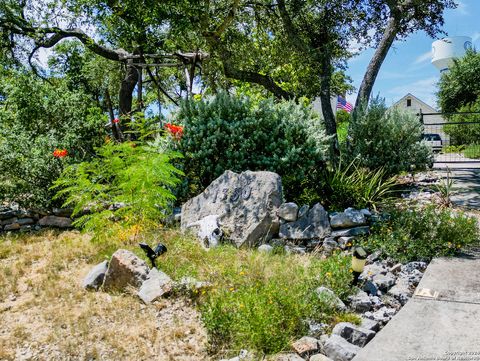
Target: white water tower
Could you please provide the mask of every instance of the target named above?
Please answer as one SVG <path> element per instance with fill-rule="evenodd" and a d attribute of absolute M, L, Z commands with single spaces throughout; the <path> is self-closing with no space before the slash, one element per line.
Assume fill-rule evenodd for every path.
<path fill-rule="evenodd" d="M 465 36 L 456 36 L 452 37 L 447 37 L 436 41 L 432 43 L 432 58 L 431 63 L 441 72 L 448 71 L 449 67 L 453 64 L 453 59 L 462 57 L 468 49 L 472 49 L 472 38 Z"/>

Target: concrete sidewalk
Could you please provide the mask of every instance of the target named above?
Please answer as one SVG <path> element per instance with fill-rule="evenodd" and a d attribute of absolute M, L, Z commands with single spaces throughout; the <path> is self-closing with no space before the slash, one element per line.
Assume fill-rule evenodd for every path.
<path fill-rule="evenodd" d="M 396 361 L 419 360 L 433 360 L 480 361 L 480 258 L 476 256 L 449 259 L 441 258 L 433 260 L 428 267 L 417 289 L 416 294 L 383 329 L 379 332 L 377 336 L 359 352 L 353 361 Z"/>

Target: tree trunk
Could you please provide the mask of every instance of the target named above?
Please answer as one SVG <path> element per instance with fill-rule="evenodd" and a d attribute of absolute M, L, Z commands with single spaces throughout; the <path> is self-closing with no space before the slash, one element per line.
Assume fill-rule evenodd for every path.
<path fill-rule="evenodd" d="M 105 102 L 108 109 L 110 119 L 110 123 L 112 128 L 112 134 L 115 140 L 119 142 L 121 142 L 124 140 L 118 124 L 114 122 L 115 117 L 110 94 L 108 89 L 106 89 L 105 92 Z"/>
<path fill-rule="evenodd" d="M 121 83 L 120 91 L 119 96 L 119 105 L 120 117 L 126 117 L 130 116 L 132 109 L 133 96 L 133 92 L 138 81 L 139 77 L 138 71 L 133 62 L 130 58 L 127 63 L 127 67 L 126 74 L 124 78 Z"/>
<path fill-rule="evenodd" d="M 331 136 L 330 158 L 333 164 L 336 164 L 340 155 L 335 117 L 331 104 L 331 94 L 330 90 L 331 86 L 331 73 L 330 59 L 324 56 L 322 63 L 322 74 L 320 77 L 320 96 L 322 111 L 326 132 L 328 136 Z"/>
<path fill-rule="evenodd" d="M 364 102 L 368 102 L 377 76 L 381 66 L 398 32 L 398 21 L 395 17 L 390 18 L 381 40 L 368 66 L 357 95 L 355 106 L 355 109 Z"/>

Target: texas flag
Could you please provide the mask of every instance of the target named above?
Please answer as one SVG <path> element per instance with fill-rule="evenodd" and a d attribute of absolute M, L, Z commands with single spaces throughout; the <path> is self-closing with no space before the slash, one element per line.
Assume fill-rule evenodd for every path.
<path fill-rule="evenodd" d="M 342 109 L 348 112 L 349 113 L 353 110 L 353 106 L 348 102 L 347 103 L 346 99 L 341 96 L 338 96 L 337 103 L 337 109 Z"/>

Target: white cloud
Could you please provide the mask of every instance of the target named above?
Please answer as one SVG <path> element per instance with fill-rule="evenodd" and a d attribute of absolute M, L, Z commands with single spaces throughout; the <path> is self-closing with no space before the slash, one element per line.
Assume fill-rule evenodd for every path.
<path fill-rule="evenodd" d="M 407 84 L 394 87 L 388 90 L 388 94 L 390 95 L 393 101 L 397 101 L 408 93 L 410 93 L 414 95 L 431 106 L 436 107 L 436 98 L 435 94 L 437 87 L 438 77 L 428 77 L 430 78 L 423 79 Z"/>
<path fill-rule="evenodd" d="M 413 64 L 416 65 L 424 63 L 431 59 L 432 55 L 432 53 L 430 49 L 429 51 L 424 53 L 416 58 Z"/>

